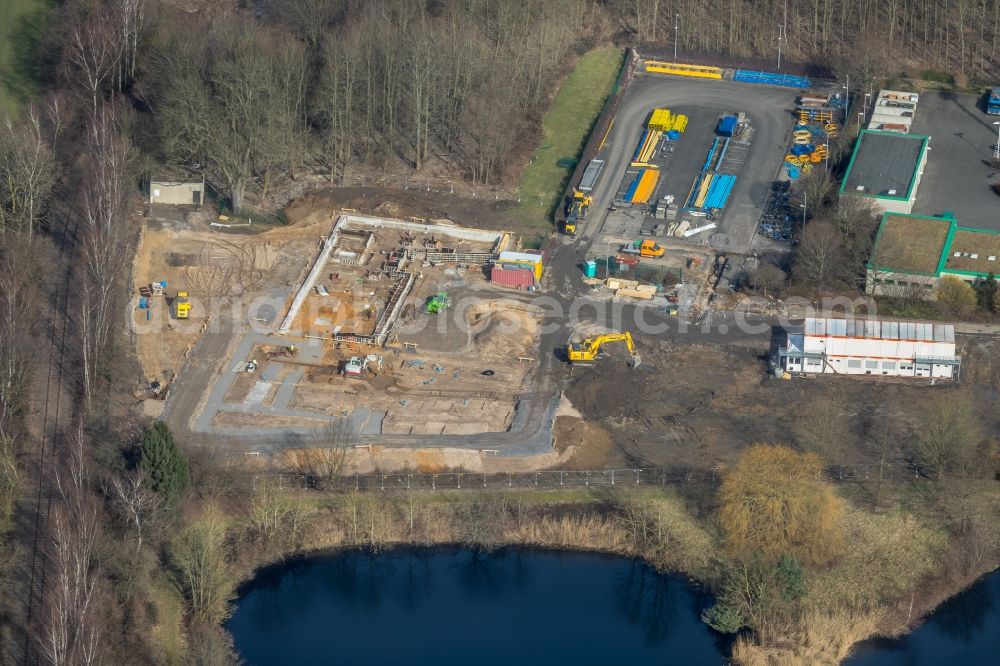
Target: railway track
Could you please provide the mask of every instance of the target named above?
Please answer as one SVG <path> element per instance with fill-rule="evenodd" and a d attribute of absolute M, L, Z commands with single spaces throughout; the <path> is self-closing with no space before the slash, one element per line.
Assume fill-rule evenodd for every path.
<path fill-rule="evenodd" d="M 61 280 L 52 293 L 44 399 L 41 409 L 41 428 L 37 462 L 37 485 L 34 496 L 34 513 L 26 604 L 25 639 L 22 663 L 32 663 L 31 639 L 34 634 L 33 625 L 40 622 L 44 603 L 46 568 L 45 535 L 51 510 L 57 452 L 63 445 L 66 423 L 74 407 L 65 389 L 67 374 L 68 309 L 72 279 L 72 263 L 68 255 L 76 245 L 76 225 L 70 222 L 72 215 L 66 214 L 55 242 L 64 261 L 61 271 Z"/>

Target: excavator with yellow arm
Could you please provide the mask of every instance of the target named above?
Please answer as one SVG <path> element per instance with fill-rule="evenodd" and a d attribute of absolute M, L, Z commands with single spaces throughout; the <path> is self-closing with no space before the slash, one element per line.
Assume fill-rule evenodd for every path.
<path fill-rule="evenodd" d="M 632 337 L 628 331 L 623 333 L 611 333 L 584 339 L 580 342 L 571 342 L 567 344 L 566 352 L 568 361 L 572 364 L 582 364 L 593 363 L 598 357 L 603 346 L 610 343 L 625 342 L 631 357 L 630 367 L 635 368 L 641 363 L 641 359 L 635 347 Z"/>

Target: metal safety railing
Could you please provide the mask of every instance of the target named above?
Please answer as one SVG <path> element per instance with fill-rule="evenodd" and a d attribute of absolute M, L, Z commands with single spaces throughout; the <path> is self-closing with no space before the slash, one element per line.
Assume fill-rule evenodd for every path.
<path fill-rule="evenodd" d="M 333 491 L 465 490 L 620 488 L 653 487 L 698 483 L 716 483 L 722 478 L 719 468 L 698 468 L 686 466 L 585 470 L 550 470 L 530 472 L 492 473 L 458 472 L 419 472 L 375 474 L 331 475 L 326 476 L 292 473 L 254 474 L 254 481 L 264 478 L 277 479 L 284 485 L 306 489 Z M 882 464 L 840 464 L 826 466 L 824 476 L 827 480 L 839 483 L 858 482 L 927 480 L 931 478 L 911 463 L 886 463 Z"/>

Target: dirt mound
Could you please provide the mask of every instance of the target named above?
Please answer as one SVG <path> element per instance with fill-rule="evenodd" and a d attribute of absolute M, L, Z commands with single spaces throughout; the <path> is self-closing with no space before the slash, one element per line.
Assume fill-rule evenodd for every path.
<path fill-rule="evenodd" d="M 375 215 L 394 218 L 402 217 L 403 207 L 400 205 L 392 201 L 383 201 L 383 202 L 373 207 L 372 211 Z"/>
<path fill-rule="evenodd" d="M 538 326 L 538 316 L 528 307 L 518 302 L 500 300 L 487 302 L 470 308 L 466 315 L 466 321 L 469 327 L 470 349 L 485 356 L 510 357 L 514 355 L 525 355 L 534 347 Z"/>

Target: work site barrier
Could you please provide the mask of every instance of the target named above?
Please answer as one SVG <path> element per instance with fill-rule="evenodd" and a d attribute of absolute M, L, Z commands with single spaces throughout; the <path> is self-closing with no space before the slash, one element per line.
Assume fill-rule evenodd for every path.
<path fill-rule="evenodd" d="M 649 73 L 658 73 L 700 78 L 717 79 L 723 79 L 723 70 L 717 67 L 657 61 L 647 61 L 645 64 L 645 71 Z"/>
<path fill-rule="evenodd" d="M 741 82 L 797 88 L 803 89 L 807 89 L 811 87 L 811 83 L 808 77 L 776 73 L 738 69 L 733 76 L 733 80 Z"/>
<path fill-rule="evenodd" d="M 718 483 L 721 479 L 721 470 L 715 468 L 707 469 L 682 466 L 623 469 L 576 471 L 551 471 L 500 473 L 467 473 L 463 472 L 366 474 L 325 477 L 302 474 L 258 474 L 253 476 L 255 484 L 259 479 L 275 479 L 287 487 L 331 491 L 464 490 L 501 489 L 616 487 L 652 487 L 693 483 Z M 917 466 L 905 463 L 829 465 L 823 474 L 828 481 L 850 483 L 927 480 L 931 478 L 921 472 Z"/>

